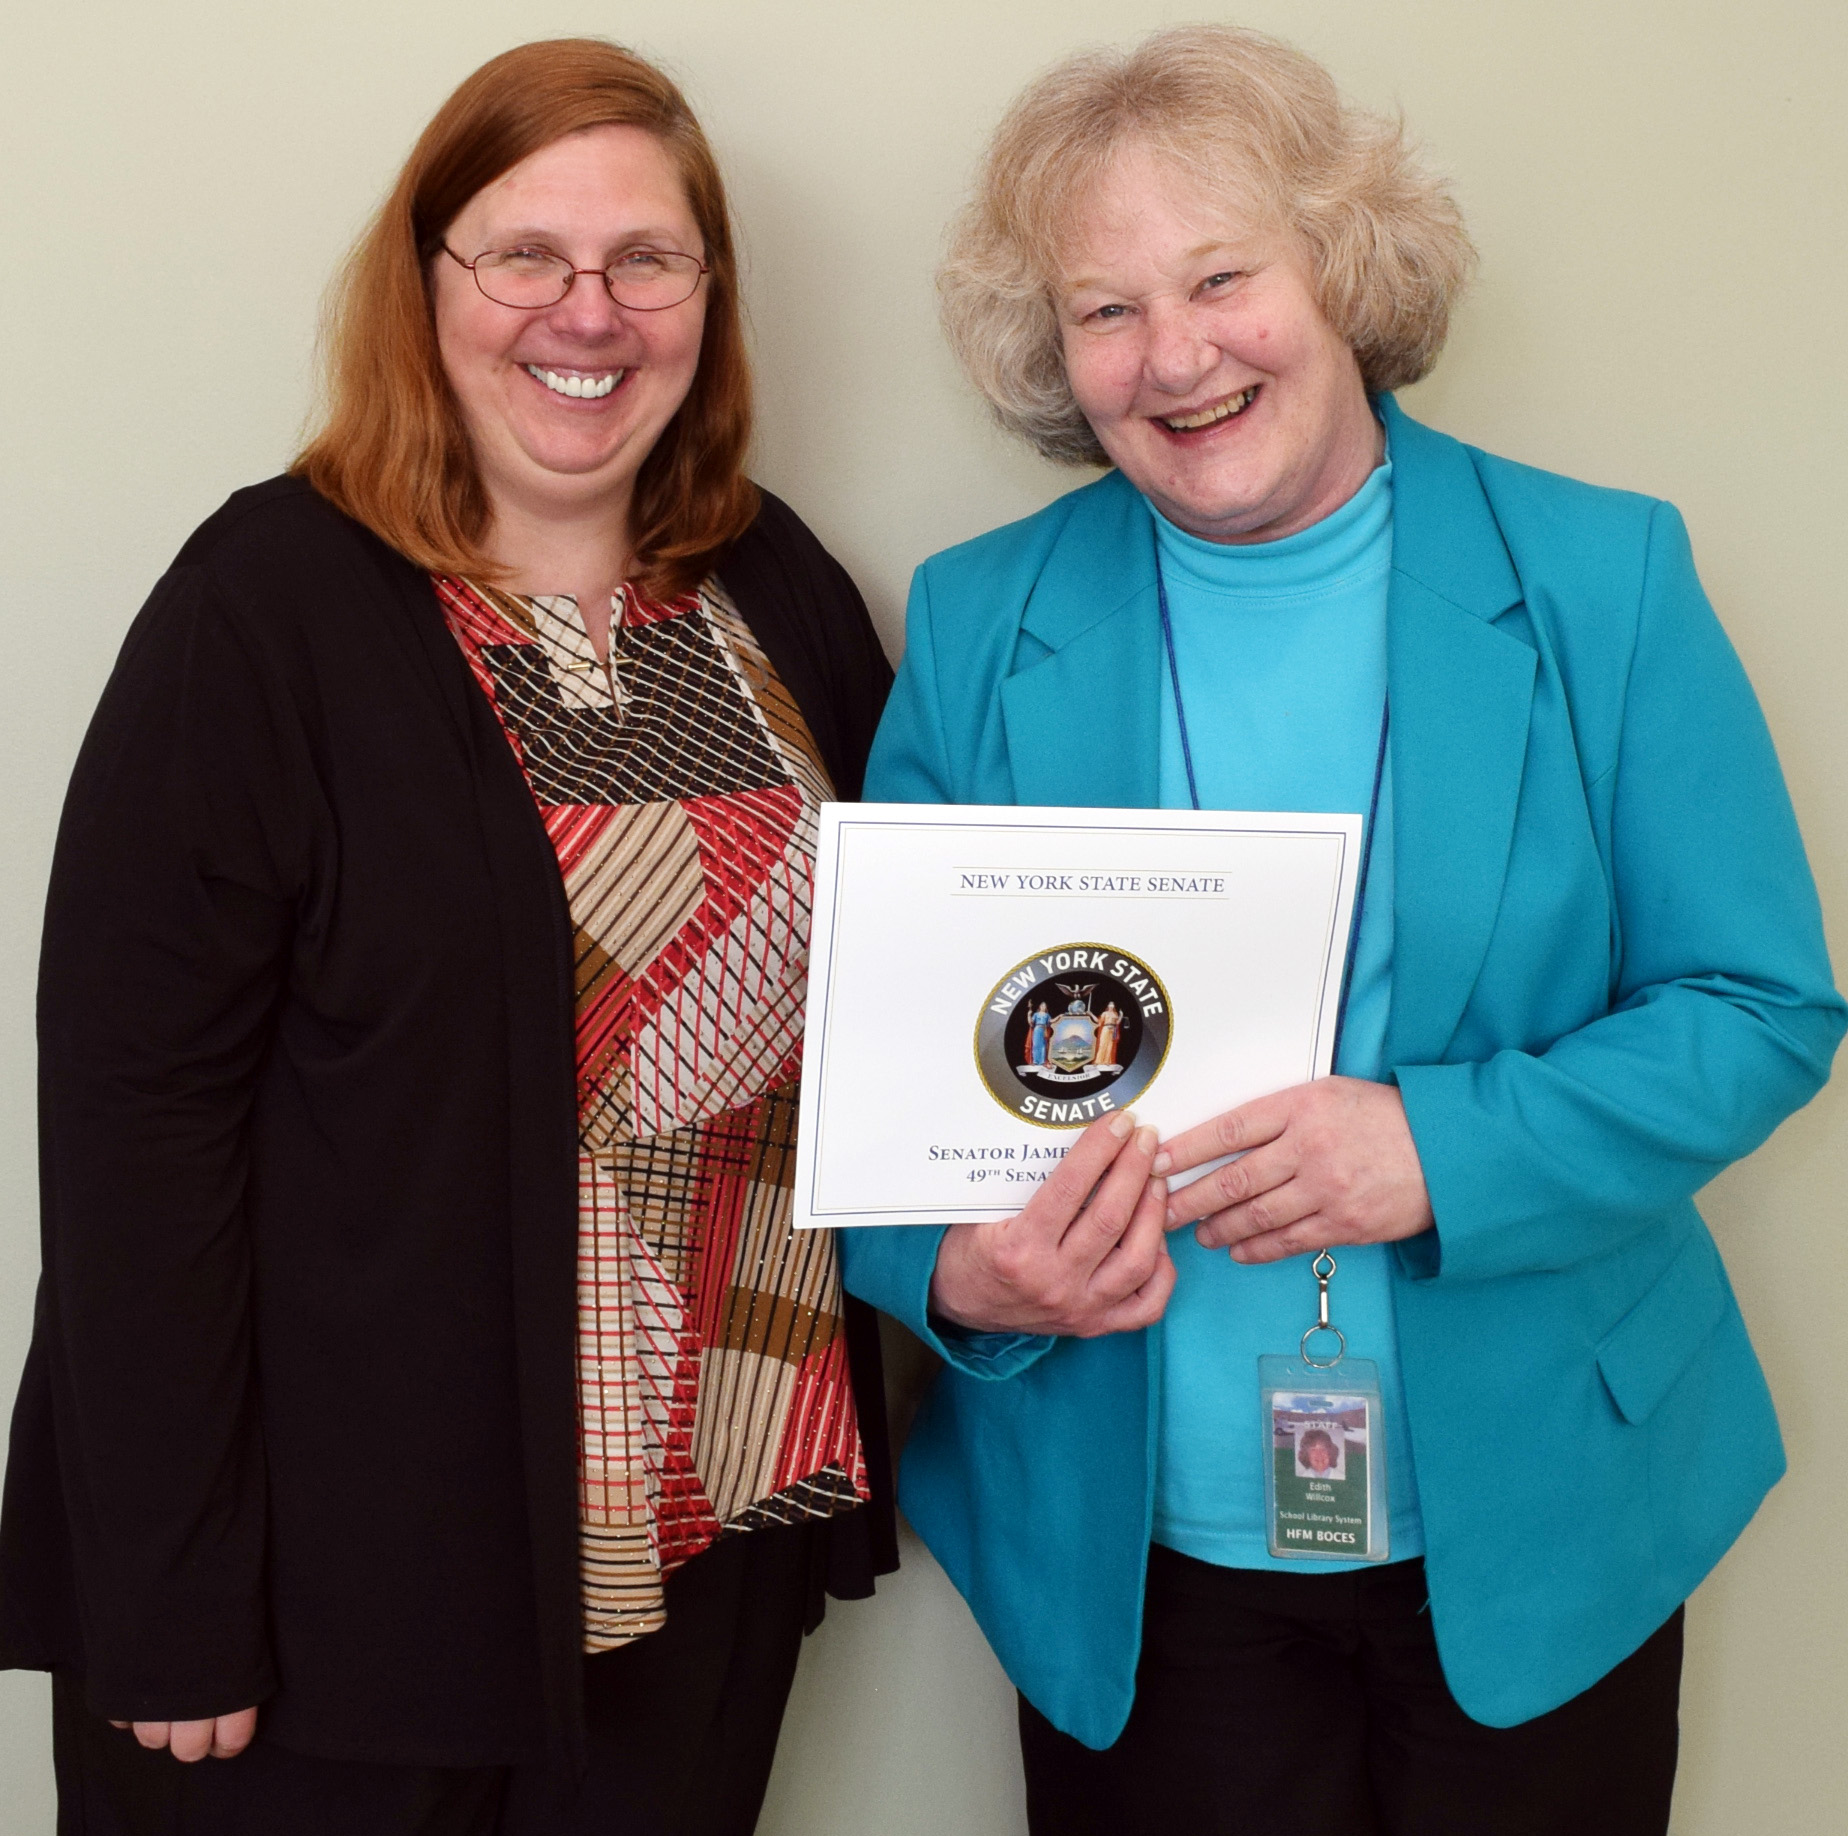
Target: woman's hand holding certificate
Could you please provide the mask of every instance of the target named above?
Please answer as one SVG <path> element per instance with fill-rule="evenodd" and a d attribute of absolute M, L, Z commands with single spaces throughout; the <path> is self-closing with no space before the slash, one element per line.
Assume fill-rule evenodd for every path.
<path fill-rule="evenodd" d="M 1165 1243 L 1166 1184 L 1151 1174 L 1158 1139 L 1154 1127 L 1135 1128 L 1133 1115 L 1121 1111 L 1088 1127 L 1018 1215 L 998 1222 L 952 1224 L 944 1235 L 931 1284 L 932 1312 L 965 1329 L 1092 1337 L 1147 1327 L 1162 1316 L 1176 1277 Z"/>
<path fill-rule="evenodd" d="M 1173 1194 L 1165 1209 L 1171 1229 L 1198 1221 L 1197 1241 L 1209 1248 L 1229 1246 L 1232 1257 L 1243 1264 L 1268 1262 L 1333 1246 L 1394 1241 L 1417 1235 L 1435 1223 L 1429 1196 L 1400 1093 L 1390 1085 L 1333 1075 L 1256 1099 L 1173 1137 L 1152 1163 L 1158 1175 L 1181 1173 L 1230 1153 L 1239 1157 Z"/>

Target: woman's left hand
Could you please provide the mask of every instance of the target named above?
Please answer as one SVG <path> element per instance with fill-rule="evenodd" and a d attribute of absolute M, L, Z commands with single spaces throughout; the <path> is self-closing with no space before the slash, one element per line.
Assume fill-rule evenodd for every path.
<path fill-rule="evenodd" d="M 1333 1246 L 1394 1241 L 1431 1229 L 1434 1214 L 1399 1090 L 1386 1084 L 1333 1076 L 1255 1100 L 1174 1137 L 1155 1158 L 1153 1173 L 1176 1174 L 1233 1152 L 1243 1156 L 1171 1195 L 1166 1218 L 1170 1230 L 1198 1220 L 1197 1240 L 1206 1248 L 1229 1246 L 1233 1259 L 1245 1263 L 1268 1262 Z"/>

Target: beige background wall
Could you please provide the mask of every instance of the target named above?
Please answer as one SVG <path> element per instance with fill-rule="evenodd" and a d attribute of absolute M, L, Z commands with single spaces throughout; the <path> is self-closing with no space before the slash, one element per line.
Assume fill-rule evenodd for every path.
<path fill-rule="evenodd" d="M 303 421 L 317 291 L 433 106 L 476 63 L 519 39 L 583 30 L 618 36 L 664 59 L 684 80 L 726 158 L 747 243 L 764 408 L 759 476 L 799 506 L 859 577 L 896 652 L 905 578 L 927 552 L 1037 506 L 1074 481 L 1005 446 L 963 392 L 935 334 L 929 280 L 937 238 L 984 132 L 1017 84 L 1063 49 L 1214 10 L 1147 0 L 269 0 L 10 0 L 0 36 L 0 784 L 0 1395 L 24 1354 L 35 1266 L 30 984 L 42 887 L 61 785 L 124 626 L 178 542 L 230 489 L 280 469 Z M 1457 178 L 1485 263 L 1441 371 L 1409 404 L 1445 429 L 1518 458 L 1672 498 L 1685 509 L 1706 581 L 1765 699 L 1841 945 L 1848 914 L 1848 737 L 1842 543 L 1848 367 L 1848 8 L 1827 0 L 1250 0 L 1234 17 L 1296 38 L 1366 101 L 1402 108 Z M 1677 1836 L 1839 1827 L 1848 1787 L 1841 1412 L 1848 1385 L 1848 1257 L 1842 1248 L 1848 1102 L 1828 1094 L 1705 1200 L 1781 1403 L 1794 1472 L 1693 1606 Z M 778 1836 L 1002 1835 L 1023 1829 L 1007 1692 L 955 1595 L 917 1548 L 875 1605 L 838 1610 L 807 1651 L 764 1830 Z M 44 1836 L 52 1827 L 43 1679 L 0 1677 L 0 1836 Z"/>

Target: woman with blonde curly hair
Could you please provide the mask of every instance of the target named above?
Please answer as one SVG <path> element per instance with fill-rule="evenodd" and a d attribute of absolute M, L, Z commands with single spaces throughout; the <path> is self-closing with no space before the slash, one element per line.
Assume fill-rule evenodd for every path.
<path fill-rule="evenodd" d="M 1390 393 L 1430 370 L 1472 258 L 1456 205 L 1391 125 L 1346 106 L 1315 62 L 1258 34 L 1200 26 L 1067 61 L 1030 86 L 999 129 L 941 278 L 949 337 L 1000 421 L 1052 458 L 1113 469 L 1032 517 L 933 558 L 915 578 L 904 661 L 868 767 L 867 794 L 888 800 L 1356 812 L 1365 856 L 1334 1076 L 1239 1106 L 1162 1144 L 1126 1116 L 1093 1124 L 1021 1214 L 1001 1224 L 848 1233 L 847 1282 L 925 1337 L 947 1363 L 913 1428 L 900 1501 L 968 1600 L 1015 1683 L 1034 1832 L 1290 1832 L 1290 1836 L 1661 1836 L 1674 1780 L 1682 1605 L 1782 1470 L 1771 1401 L 1693 1193 L 1820 1087 L 1843 1028 L 1809 872 L 1762 716 L 1696 578 L 1682 522 L 1668 505 L 1543 474 L 1464 446 L 1409 419 Z M 1352 1354 L 1378 1366 L 1388 1528 L 1376 1561 L 1298 1556 L 1267 1519 L 1265 1472 L 1295 1465 L 1259 1409 L 1258 1358 L 1294 1348 L 1315 1298 L 1306 1259 L 1335 1251 L 1334 1312 Z M 1107 686 L 1111 731 L 1069 735 Z"/>
<path fill-rule="evenodd" d="M 745 476 L 752 404 L 730 218 L 710 144 L 673 81 L 615 44 L 572 38 L 518 46 L 470 75 L 431 120 L 350 262 L 336 299 L 325 422 L 289 474 L 237 493 L 190 538 L 130 633 L 75 770 L 53 868 L 40 985 L 45 1276 L 0 1520 L 0 1662 L 51 1669 L 61 1828 L 102 1836 L 744 1836 L 756 1823 L 805 1626 L 894 1564 L 874 1318 L 842 1295 L 832 1241 L 791 1230 L 791 1165 L 817 806 L 854 793 L 890 674 L 854 585 L 792 511 Z"/>

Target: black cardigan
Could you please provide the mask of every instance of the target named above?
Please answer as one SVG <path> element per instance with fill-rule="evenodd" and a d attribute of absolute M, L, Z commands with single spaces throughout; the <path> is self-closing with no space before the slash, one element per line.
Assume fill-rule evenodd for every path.
<path fill-rule="evenodd" d="M 132 628 L 77 761 L 54 857 L 39 988 L 43 1280 L 14 1424 L 0 1532 L 0 1663 L 79 1673 L 94 1711 L 118 1719 L 194 1719 L 261 1702 L 269 1738 L 326 1757 L 438 1765 L 495 1765 L 575 1749 L 582 1736 L 575 1401 L 577 1178 L 570 925 L 555 855 L 513 754 L 444 623 L 427 576 L 293 478 L 239 492 L 189 540 Z M 891 674 L 854 585 L 789 508 L 770 496 L 717 573 L 804 714 L 842 798 L 854 797 Z M 870 1313 L 851 1301 L 847 1332 L 876 1504 L 829 1522 L 817 1589 L 858 1596 L 897 1563 L 876 1335 Z"/>

